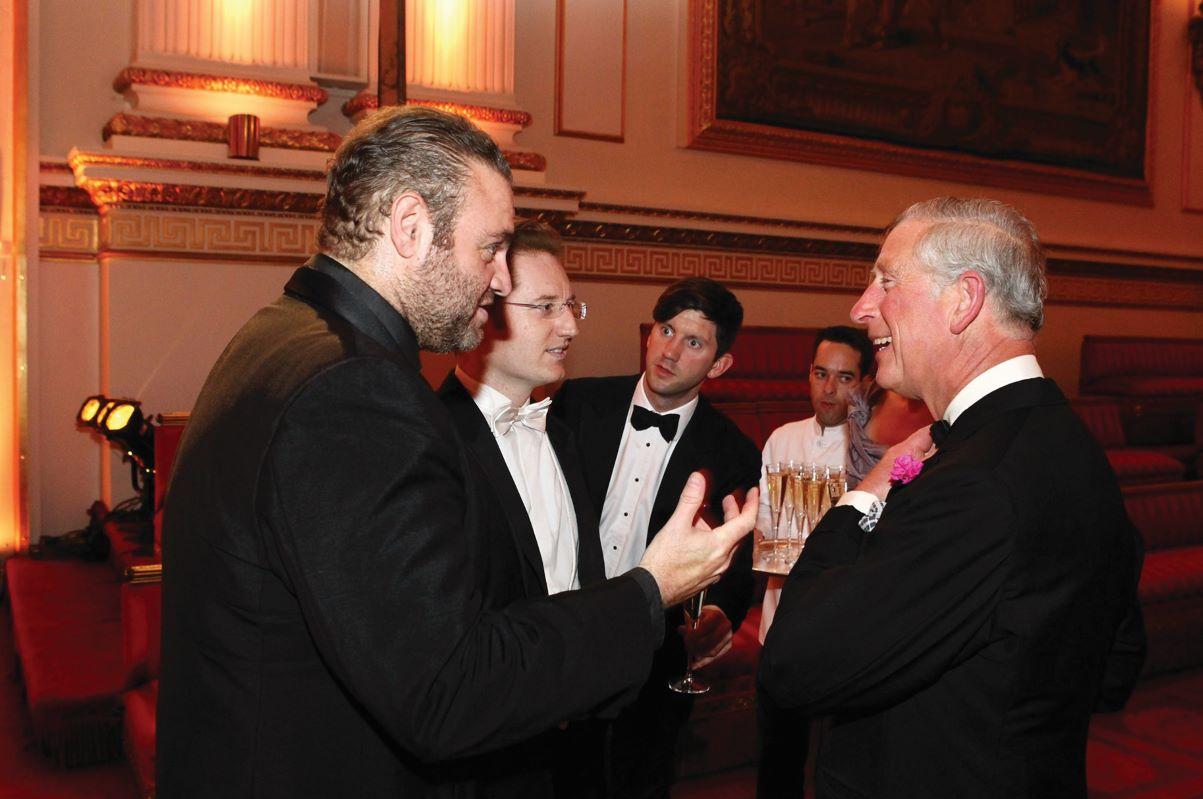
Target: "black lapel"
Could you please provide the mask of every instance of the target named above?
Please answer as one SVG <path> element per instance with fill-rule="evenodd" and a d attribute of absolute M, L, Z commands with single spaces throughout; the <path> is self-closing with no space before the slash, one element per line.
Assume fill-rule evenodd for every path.
<path fill-rule="evenodd" d="M 1005 412 L 1019 408 L 1066 403 L 1065 397 L 1053 381 L 1046 378 L 1031 378 L 1006 385 L 980 399 L 963 412 L 952 426 L 943 444 L 942 451 L 955 447 L 958 442 L 965 440 L 990 420 Z"/>
<path fill-rule="evenodd" d="M 285 288 L 286 293 L 343 318 L 358 330 L 388 350 L 403 353 L 415 368 L 421 369 L 416 339 L 406 320 L 370 287 L 338 262 L 322 254 L 317 254 L 293 274 Z"/>
<path fill-rule="evenodd" d="M 448 409 L 469 453 L 476 461 L 487 478 L 501 506 L 516 546 L 522 554 L 529 576 L 537 581 L 543 595 L 548 594 L 542 559 L 529 517 L 508 467 L 482 414 L 467 390 L 452 371 L 443 383 L 438 392 Z"/>
<path fill-rule="evenodd" d="M 600 516 L 614 467 L 636 384 L 640 375 L 614 378 L 612 383 L 593 397 L 584 399 L 582 403 L 581 420 L 577 429 L 590 498 L 594 511 Z"/>
<path fill-rule="evenodd" d="M 605 569 L 598 528 L 599 517 L 590 501 L 584 476 L 581 469 L 579 458 L 570 430 L 556 418 L 548 417 L 547 433 L 567 484 L 577 522 L 578 544 L 578 576 L 581 587 L 601 582 L 605 580 Z"/>
<path fill-rule="evenodd" d="M 701 464 L 711 462 L 705 455 L 714 438 L 713 410 L 705 398 L 699 396 L 698 405 L 675 447 L 666 468 L 655 498 L 649 524 L 648 537 L 649 541 L 671 515 L 676 506 L 689 474 Z M 712 496 L 714 475 L 707 475 L 707 493 Z"/>

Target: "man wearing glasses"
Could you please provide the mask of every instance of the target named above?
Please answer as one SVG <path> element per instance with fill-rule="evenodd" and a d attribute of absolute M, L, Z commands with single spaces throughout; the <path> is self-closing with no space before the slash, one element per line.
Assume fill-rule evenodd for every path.
<path fill-rule="evenodd" d="M 587 496 L 577 451 L 567 426 L 546 416 L 551 400 L 531 401 L 534 390 L 563 379 L 565 358 L 587 305 L 576 300 L 561 261 L 562 242 L 553 228 L 531 219 L 516 224 L 507 257 L 513 287 L 510 294 L 492 305 L 480 347 L 462 355 L 439 391 L 468 450 L 482 507 L 489 508 L 487 578 L 491 594 L 502 603 L 563 592 L 603 582 L 605 577 L 596 516 Z M 590 725 L 553 730 L 505 757 L 526 759 L 530 768 L 554 775 L 557 796 L 573 795 L 600 782 L 601 738 Z"/>

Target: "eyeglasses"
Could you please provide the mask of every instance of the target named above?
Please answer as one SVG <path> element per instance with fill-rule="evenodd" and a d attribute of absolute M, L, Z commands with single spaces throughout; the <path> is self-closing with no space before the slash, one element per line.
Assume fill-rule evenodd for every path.
<path fill-rule="evenodd" d="M 508 301 L 500 301 L 500 304 L 529 308 L 537 310 L 541 319 L 551 319 L 559 317 L 566 307 L 575 319 L 584 320 L 587 314 L 587 303 L 575 300 L 560 301 L 537 303 L 524 303 Z"/>

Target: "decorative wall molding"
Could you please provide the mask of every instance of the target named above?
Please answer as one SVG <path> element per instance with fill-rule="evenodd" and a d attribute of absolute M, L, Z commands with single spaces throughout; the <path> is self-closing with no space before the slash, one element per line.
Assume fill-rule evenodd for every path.
<path fill-rule="evenodd" d="M 53 210 L 58 211 L 71 210 L 95 213 L 97 209 L 90 196 L 84 189 L 76 187 L 51 185 L 40 185 L 39 190 L 39 208 L 44 211 Z"/>
<path fill-rule="evenodd" d="M 575 240 L 598 240 L 628 243 L 642 243 L 685 248 L 702 248 L 741 253 L 771 253 L 812 257 L 850 259 L 866 262 L 874 261 L 878 249 L 876 244 L 841 240 L 769 235 L 662 226 L 583 221 L 568 218 L 557 225 L 564 237 Z"/>
<path fill-rule="evenodd" d="M 1201 101 L 1203 101 L 1203 2 L 1199 2 L 1198 12 L 1192 16 L 1188 24 L 1188 36 L 1191 48 L 1191 57 L 1190 62 L 1193 79 Z"/>
<path fill-rule="evenodd" d="M 289 83 L 205 74 L 148 69 L 137 67 L 127 67 L 118 74 L 113 83 L 113 89 L 121 94 L 132 87 L 141 85 L 249 95 L 299 101 L 321 105 L 328 100 L 328 93 L 317 85 Z"/>
<path fill-rule="evenodd" d="M 716 222 L 725 224 L 763 227 L 804 229 L 846 234 L 880 237 L 884 232 L 885 228 L 766 217 L 758 217 L 707 212 L 594 202 L 582 200 L 579 207 L 582 212 L 594 212 L 613 215 L 629 215 L 655 219 L 673 219 L 697 222 Z"/>
<path fill-rule="evenodd" d="M 103 128 L 102 134 L 105 141 L 116 135 L 219 143 L 225 143 L 227 132 L 226 124 L 210 121 L 141 116 L 122 112 L 111 118 Z M 342 138 L 338 134 L 326 131 L 263 127 L 260 131 L 260 144 L 264 147 L 275 147 L 285 149 L 334 152 Z"/>
<path fill-rule="evenodd" d="M 611 0 L 607 3 L 570 4 L 565 0 L 556 0 L 555 80 L 554 89 L 554 131 L 555 135 L 619 143 L 625 141 L 627 38 L 627 0 Z"/>
<path fill-rule="evenodd" d="M 83 186 L 100 212 L 105 213 L 114 207 L 130 205 L 182 206 L 247 211 L 263 211 L 313 215 L 317 213 L 323 196 L 316 194 L 209 186 L 102 179 L 88 179 L 83 181 Z"/>
<path fill-rule="evenodd" d="M 405 104 L 432 108 L 466 117 L 490 134 L 502 148 L 505 156 L 512 169 L 542 172 L 546 170 L 546 158 L 534 152 L 511 149 L 509 145 L 517 132 L 530 125 L 532 118 L 530 114 L 519 110 L 437 100 L 411 99 Z M 341 109 L 344 115 L 356 122 L 379 107 L 378 97 L 364 91 L 344 103 Z"/>
<path fill-rule="evenodd" d="M 684 277 L 706 276 L 733 286 L 831 292 L 860 293 L 868 281 L 871 264 L 867 261 L 844 258 L 767 253 L 739 252 L 695 248 L 658 246 L 633 243 L 582 241 L 566 237 L 563 263 L 569 275 L 598 280 L 667 283 Z"/>
<path fill-rule="evenodd" d="M 318 224 L 317 219 L 300 217 L 164 212 L 158 210 L 122 208 L 104 215 L 100 222 L 101 252 L 111 257 L 119 255 L 203 256 L 205 260 L 231 260 L 299 263 L 313 251 Z"/>
<path fill-rule="evenodd" d="M 71 212 L 58 212 L 43 210 L 38 216 L 39 234 L 39 255 L 43 258 L 66 258 L 77 259 L 81 256 L 91 259 L 97 253 L 99 245 L 99 221 L 98 216 Z"/>
<path fill-rule="evenodd" d="M 78 174 L 84 169 L 98 166 L 227 174 L 272 178 L 283 178 L 324 181 L 326 173 L 316 170 L 273 167 L 243 162 L 191 161 L 77 151 L 72 151 L 68 159 L 68 171 Z"/>
<path fill-rule="evenodd" d="M 776 290 L 859 294 L 868 282 L 874 256 L 862 259 L 820 252 L 825 248 L 817 245 L 813 255 L 664 246 L 639 242 L 582 240 L 571 237 L 571 227 L 565 233 L 564 265 L 569 274 L 583 279 L 605 281 L 667 283 L 686 277 L 704 275 L 736 287 Z M 1066 263 L 1052 261 L 1049 268 L 1049 303 L 1062 304 L 1203 311 L 1203 271 L 1127 266 L 1117 271 L 1112 264 Z"/>

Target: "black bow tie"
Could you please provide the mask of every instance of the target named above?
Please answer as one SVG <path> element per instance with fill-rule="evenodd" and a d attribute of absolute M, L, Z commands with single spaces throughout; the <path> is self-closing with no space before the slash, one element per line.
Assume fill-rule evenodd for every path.
<path fill-rule="evenodd" d="M 658 428 L 665 442 L 671 442 L 676 434 L 680 418 L 678 414 L 658 414 L 640 406 L 634 406 L 630 420 L 632 427 L 636 430 L 644 430 L 654 426 Z"/>
<path fill-rule="evenodd" d="M 941 447 L 950 432 L 951 428 L 950 424 L 946 420 L 942 419 L 937 421 L 930 426 L 930 435 L 936 447 Z"/>

